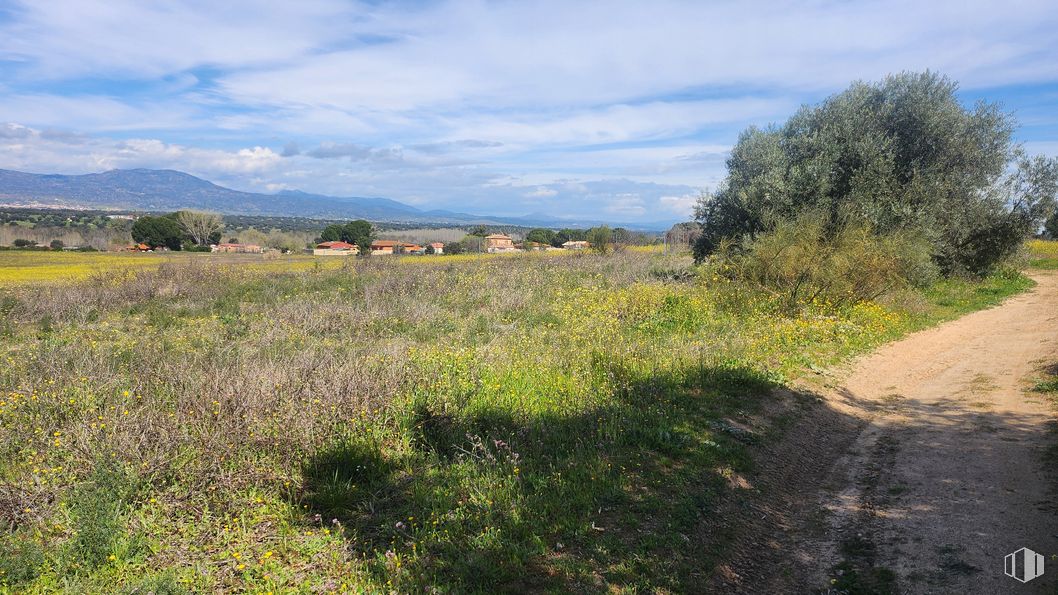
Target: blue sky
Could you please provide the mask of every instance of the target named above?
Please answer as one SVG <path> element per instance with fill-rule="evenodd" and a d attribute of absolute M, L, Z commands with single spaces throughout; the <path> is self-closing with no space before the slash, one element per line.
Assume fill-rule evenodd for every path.
<path fill-rule="evenodd" d="M 147 2 L 133 0 L 0 2 L 0 168 L 53 173 L 82 173 L 136 167 L 179 169 L 237 189 L 268 192 L 289 188 L 342 196 L 384 196 L 424 207 L 510 215 L 540 213 L 621 221 L 675 220 L 688 216 L 698 190 L 714 186 L 723 178 L 725 157 L 743 127 L 784 121 L 800 104 L 815 102 L 859 79 L 876 80 L 893 71 L 933 69 L 960 81 L 963 101 L 999 101 L 1022 121 L 1018 136 L 1031 152 L 1058 156 L 1058 12 L 1052 1 L 742 2 L 355 2 L 332 0 L 179 1 Z"/>

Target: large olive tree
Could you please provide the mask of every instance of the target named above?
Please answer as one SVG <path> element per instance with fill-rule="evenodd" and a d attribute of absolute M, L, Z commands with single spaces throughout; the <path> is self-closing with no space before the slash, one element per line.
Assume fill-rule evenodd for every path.
<path fill-rule="evenodd" d="M 726 239 L 738 243 L 768 230 L 774 223 L 810 211 L 827 213 L 834 230 L 846 223 L 866 224 L 879 233 L 914 230 L 930 240 L 934 259 L 944 272 L 984 272 L 1014 251 L 1025 236 L 1036 231 L 1054 209 L 1058 168 L 1055 159 L 1028 158 L 1013 140 L 1014 118 L 995 104 L 982 102 L 965 108 L 956 97 L 957 84 L 944 76 L 928 72 L 895 74 L 878 83 L 858 82 L 816 106 L 804 106 L 781 127 L 750 128 L 742 133 L 727 162 L 728 176 L 718 190 L 702 196 L 695 215 L 703 230 L 694 247 L 699 260 L 712 252 Z"/>

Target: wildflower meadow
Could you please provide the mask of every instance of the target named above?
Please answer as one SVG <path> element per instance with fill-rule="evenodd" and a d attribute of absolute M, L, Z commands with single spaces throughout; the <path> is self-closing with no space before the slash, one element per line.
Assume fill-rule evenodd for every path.
<path fill-rule="evenodd" d="M 774 389 L 903 334 L 996 302 L 1032 284 L 1011 270 L 980 280 L 947 279 L 924 290 L 903 289 L 872 301 L 835 305 L 821 298 L 776 312 L 768 298 L 683 255 L 631 249 L 611 254 L 523 254 L 507 256 L 346 259 L 319 264 L 308 257 L 280 261 L 81 255 L 36 264 L 81 269 L 39 277 L 3 267 L 0 282 L 0 589 L 12 592 L 308 592 L 687 591 L 701 585 L 730 535 L 715 514 L 717 503 L 742 486 L 735 479 L 752 469 L 754 446 L 770 436 L 741 429 L 767 405 Z"/>

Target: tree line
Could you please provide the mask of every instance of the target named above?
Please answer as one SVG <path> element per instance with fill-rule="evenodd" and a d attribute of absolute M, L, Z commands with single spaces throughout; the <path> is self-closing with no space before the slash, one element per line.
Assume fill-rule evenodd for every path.
<path fill-rule="evenodd" d="M 139 218 L 132 225 L 131 234 L 134 241 L 156 249 L 162 247 L 172 250 L 208 251 L 210 244 L 220 243 L 223 226 L 223 220 L 219 214 L 186 210 L 159 216 L 146 215 Z"/>

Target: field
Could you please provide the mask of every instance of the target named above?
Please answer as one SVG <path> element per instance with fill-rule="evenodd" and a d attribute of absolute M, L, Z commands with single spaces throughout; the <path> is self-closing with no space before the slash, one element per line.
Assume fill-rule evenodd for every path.
<path fill-rule="evenodd" d="M 1053 270 L 1058 268 L 1058 240 L 1042 240 L 1038 239 L 1027 242 L 1027 256 L 1029 260 L 1029 265 L 1035 268 Z"/>
<path fill-rule="evenodd" d="M 248 270 L 269 271 L 294 271 L 310 269 L 334 269 L 343 265 L 339 260 L 315 259 L 310 256 L 296 255 L 286 255 L 270 258 L 263 255 L 245 254 L 218 254 L 183 252 L 157 253 L 105 252 L 75 252 L 0 250 L 0 287 L 30 284 L 66 283 L 73 281 L 80 281 L 99 276 L 112 276 L 117 273 L 133 274 L 137 271 L 150 270 L 193 260 L 207 266 L 219 267 L 234 266 Z"/>
<path fill-rule="evenodd" d="M 770 438 L 747 429 L 775 386 L 916 329 L 995 303 L 1032 283 L 1009 270 L 981 281 L 947 280 L 923 292 L 908 291 L 842 308 L 812 302 L 795 315 L 777 316 L 760 297 L 691 264 L 689 256 L 640 250 L 610 254 L 529 254 L 499 257 L 373 258 L 318 263 L 310 258 L 231 260 L 214 257 L 0 252 L 0 520 L 0 584 L 12 592 L 134 592 L 295 592 L 696 591 L 707 578 L 731 531 L 712 512 L 752 468 L 751 445 Z"/>

